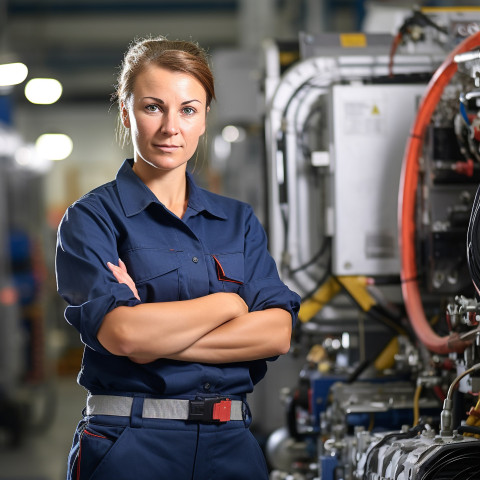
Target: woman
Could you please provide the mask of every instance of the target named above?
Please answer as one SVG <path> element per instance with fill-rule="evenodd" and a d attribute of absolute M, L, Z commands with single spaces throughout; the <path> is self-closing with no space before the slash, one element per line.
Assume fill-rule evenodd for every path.
<path fill-rule="evenodd" d="M 124 57 L 117 90 L 121 123 L 130 132 L 135 158 L 125 161 L 114 180 L 88 193 L 68 209 L 59 227 L 56 262 L 58 290 L 67 303 L 66 320 L 79 330 L 85 348 L 79 383 L 89 391 L 84 417 L 77 428 L 69 458 L 68 479 L 88 479 L 268 479 L 268 474 L 262 452 L 248 429 L 251 419 L 245 397 L 266 372 L 266 359 L 271 359 L 289 350 L 291 330 L 299 307 L 298 297 L 280 281 L 273 261 L 267 252 L 265 234 L 249 205 L 213 194 L 196 186 L 186 167 L 205 131 L 207 113 L 215 96 L 213 78 L 204 51 L 192 43 L 155 38 L 134 42 Z"/>

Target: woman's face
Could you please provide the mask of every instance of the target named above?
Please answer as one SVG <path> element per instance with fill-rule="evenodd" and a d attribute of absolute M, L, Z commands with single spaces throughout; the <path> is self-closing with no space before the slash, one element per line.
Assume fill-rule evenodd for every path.
<path fill-rule="evenodd" d="M 132 94 L 122 109 L 122 117 L 124 125 L 131 130 L 135 161 L 140 168 L 143 162 L 159 170 L 170 171 L 186 164 L 193 155 L 197 147 L 200 136 L 205 132 L 207 106 L 205 90 L 200 82 L 192 76 L 183 73 L 171 71 L 154 65 L 150 65 L 140 72 L 135 81 Z"/>

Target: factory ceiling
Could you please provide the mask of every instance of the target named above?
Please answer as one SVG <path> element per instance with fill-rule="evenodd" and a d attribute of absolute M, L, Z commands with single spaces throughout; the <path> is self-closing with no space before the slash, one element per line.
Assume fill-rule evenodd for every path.
<path fill-rule="evenodd" d="M 106 102 L 112 92 L 118 66 L 129 43 L 133 38 L 161 34 L 171 39 L 191 39 L 211 50 L 218 46 L 232 46 L 238 44 L 239 30 L 238 14 L 239 2 L 234 0 L 65 0 L 3 0 L 0 4 L 0 26 L 2 34 L 1 56 L 24 62 L 29 68 L 29 77 L 53 77 L 62 82 L 64 89 L 62 102 Z M 23 94 L 18 87 L 15 92 L 19 102 L 23 101 Z"/>

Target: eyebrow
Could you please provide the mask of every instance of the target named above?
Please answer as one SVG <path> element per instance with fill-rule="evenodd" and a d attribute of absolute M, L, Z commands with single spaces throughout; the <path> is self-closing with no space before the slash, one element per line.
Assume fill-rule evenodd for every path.
<path fill-rule="evenodd" d="M 144 97 L 144 99 L 149 99 L 154 101 L 160 104 L 165 104 L 165 103 L 162 99 L 155 97 Z M 181 105 L 184 105 L 189 104 L 195 102 L 202 103 L 200 100 L 196 99 L 190 99 L 192 100 L 187 100 L 182 102 Z"/>

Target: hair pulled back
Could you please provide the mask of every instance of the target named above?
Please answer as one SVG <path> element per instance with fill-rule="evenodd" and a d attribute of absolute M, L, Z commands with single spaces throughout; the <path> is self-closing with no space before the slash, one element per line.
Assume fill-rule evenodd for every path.
<path fill-rule="evenodd" d="M 118 77 L 116 90 L 112 98 L 118 101 L 120 112 L 123 104 L 126 104 L 133 91 L 135 81 L 140 72 L 149 65 L 154 65 L 171 71 L 184 73 L 192 76 L 198 80 L 204 88 L 206 93 L 206 106 L 208 107 L 215 98 L 214 78 L 208 62 L 207 54 L 199 45 L 193 42 L 177 40 L 171 41 L 162 36 L 139 39 L 132 42 L 124 57 Z M 119 122 L 121 143 L 125 143 L 128 133 L 121 121 Z"/>

